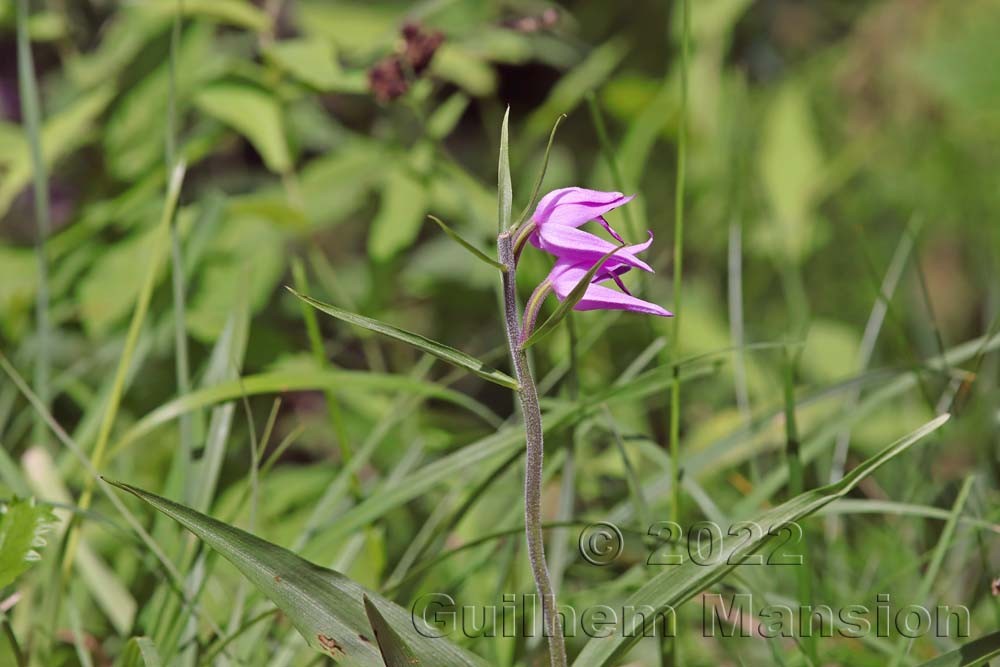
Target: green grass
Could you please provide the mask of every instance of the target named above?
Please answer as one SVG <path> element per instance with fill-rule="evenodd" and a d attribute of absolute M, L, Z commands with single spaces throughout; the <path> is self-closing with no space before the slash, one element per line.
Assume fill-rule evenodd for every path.
<path fill-rule="evenodd" d="M 607 218 L 633 241 L 654 232 L 650 275 L 623 277 L 635 294 L 677 313 L 673 322 L 543 303 L 528 358 L 539 389 L 545 444 L 540 514 L 550 574 L 560 604 L 576 609 L 677 606 L 676 639 L 626 637 L 620 621 L 609 638 L 566 637 L 574 667 L 626 664 L 917 667 L 984 665 L 1000 657 L 1000 602 L 990 593 L 1000 528 L 996 417 L 1000 408 L 1000 205 L 993 166 L 1000 141 L 998 14 L 987 0 L 913 10 L 897 0 L 795 3 L 708 2 L 568 3 L 557 12 L 496 1 L 330 3 L 316 0 L 72 4 L 15 1 L 0 4 L 0 47 L 17 58 L 0 79 L 0 208 L 0 665 L 282 667 L 329 664 L 344 652 L 358 664 L 492 665 L 519 667 L 546 663 L 545 638 L 492 636 L 480 626 L 430 641 L 409 622 L 412 608 L 434 592 L 479 609 L 534 592 L 524 536 L 524 439 L 497 301 L 496 233 L 527 220 L 546 191 L 573 185 L 639 195 Z M 911 605 L 967 607 L 969 636 L 867 632 L 861 637 L 832 636 L 704 636 L 704 595 L 747 593 L 760 605 L 870 606 L 888 594 L 894 611 Z M 426 71 L 404 66 L 406 94 L 381 104 L 367 92 L 367 69 L 380 59 L 407 56 L 400 28 L 408 19 L 445 35 Z M 602 521 L 621 529 L 622 549 L 603 567 L 586 561 L 579 538 Z M 526 243 L 515 275 L 520 307 L 552 267 L 547 255 Z M 717 523 L 722 559 L 699 565 L 699 529 Z M 788 519 L 803 527 L 800 541 L 767 532 Z M 803 557 L 802 566 L 766 564 L 774 554 Z M 728 559 L 757 555 L 766 563 L 735 566 Z"/>

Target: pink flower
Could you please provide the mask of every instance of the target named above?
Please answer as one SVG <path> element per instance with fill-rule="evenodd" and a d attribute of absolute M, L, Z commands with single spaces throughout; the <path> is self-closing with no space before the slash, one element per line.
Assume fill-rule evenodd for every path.
<path fill-rule="evenodd" d="M 623 242 L 621 236 L 614 230 L 603 216 L 608 212 L 631 201 L 635 195 L 626 196 L 618 192 L 606 192 L 573 187 L 554 190 L 540 199 L 532 218 L 537 228 L 529 237 L 532 244 L 544 250 L 548 250 L 547 245 L 552 234 L 557 230 L 578 227 L 590 221 L 598 221 L 618 242 Z"/>
<path fill-rule="evenodd" d="M 604 214 L 631 201 L 635 197 L 616 192 L 605 192 L 573 187 L 556 190 L 544 196 L 534 212 L 528 238 L 533 245 L 555 256 L 556 264 L 529 300 L 525 313 L 525 334 L 529 336 L 542 301 L 549 291 L 553 291 L 560 301 L 565 300 L 576 286 L 597 263 L 612 250 L 621 248 L 608 258 L 593 277 L 582 299 L 574 306 L 574 310 L 623 310 L 666 317 L 673 316 L 667 309 L 633 296 L 621 280 L 621 275 L 634 268 L 652 273 L 653 269 L 636 255 L 650 248 L 653 240 L 652 232 L 644 243 L 624 246 L 621 237 L 604 218 Z M 599 222 L 618 243 L 612 243 L 577 228 L 590 221 Z M 601 284 L 612 280 L 621 291 Z"/>

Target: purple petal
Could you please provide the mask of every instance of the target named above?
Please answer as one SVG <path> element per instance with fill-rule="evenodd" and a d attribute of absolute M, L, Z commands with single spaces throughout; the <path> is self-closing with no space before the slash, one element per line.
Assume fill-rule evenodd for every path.
<path fill-rule="evenodd" d="M 618 192 L 606 192 L 574 187 L 553 190 L 541 199 L 532 218 L 539 226 L 554 225 L 578 227 L 589 221 L 598 219 L 606 213 L 632 200 L 634 195 L 626 196 Z"/>
<path fill-rule="evenodd" d="M 605 310 L 623 310 L 666 317 L 673 316 L 670 312 L 657 305 L 597 284 L 591 284 L 586 291 L 583 298 L 575 305 L 574 310 L 583 311 L 604 309 Z M 586 265 L 575 265 L 564 262 L 558 262 L 548 276 L 558 299 L 563 301 L 586 274 L 588 269 Z"/>
<path fill-rule="evenodd" d="M 554 226 L 542 226 L 538 232 L 538 247 L 554 255 L 561 260 L 568 260 L 569 263 L 593 265 L 603 256 L 618 246 L 587 232 L 570 227 Z M 652 273 L 652 268 L 633 254 L 648 248 L 652 241 L 652 234 L 646 243 L 624 247 L 605 262 L 603 268 L 609 271 L 618 266 L 625 265 Z"/>

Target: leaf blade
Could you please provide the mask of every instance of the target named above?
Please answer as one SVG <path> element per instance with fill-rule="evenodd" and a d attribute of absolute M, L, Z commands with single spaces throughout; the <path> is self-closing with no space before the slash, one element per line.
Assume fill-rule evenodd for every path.
<path fill-rule="evenodd" d="M 887 461 L 901 453 L 948 421 L 951 415 L 943 414 L 887 447 L 878 454 L 864 461 L 839 482 L 805 492 L 766 512 L 755 520 L 765 528 L 761 535 L 731 547 L 724 547 L 717 562 L 711 565 L 698 565 L 689 560 L 656 575 L 628 598 L 625 604 L 631 608 L 642 609 L 648 606 L 657 611 L 643 618 L 642 628 L 617 628 L 610 638 L 588 641 L 572 667 L 602 667 L 621 657 L 643 636 L 648 626 L 667 609 L 675 609 L 702 590 L 715 583 L 737 567 L 742 559 L 759 548 L 771 538 L 768 532 L 771 528 L 795 522 L 813 513 L 830 502 L 844 496 L 864 478 Z"/>
<path fill-rule="evenodd" d="M 446 667 L 482 667 L 486 663 L 476 656 L 441 638 L 428 639 L 418 631 L 416 619 L 406 610 L 364 588 L 338 572 L 320 567 L 274 544 L 177 503 L 121 482 L 106 480 L 109 484 L 134 495 L 182 525 L 227 559 L 265 595 L 283 611 L 310 645 L 317 650 L 352 665 L 382 665 L 380 653 L 366 635 L 369 625 L 364 609 L 363 598 L 367 596 L 377 601 L 390 623 L 401 631 L 419 659 L 426 663 Z"/>
<path fill-rule="evenodd" d="M 418 334 L 401 329 L 380 321 L 350 312 L 301 294 L 288 286 L 290 292 L 318 310 L 341 320 L 408 344 L 441 360 L 468 371 L 482 378 L 511 389 L 517 389 L 518 385 L 515 379 L 504 373 L 461 351 Z"/>
<path fill-rule="evenodd" d="M 509 137 L 508 130 L 510 106 L 505 111 L 501 129 L 498 171 L 498 234 L 509 228 L 511 219 L 512 199 L 512 190 L 509 157 Z"/>
<path fill-rule="evenodd" d="M 476 258 L 492 267 L 501 271 L 505 270 L 504 266 L 495 260 L 491 258 L 484 252 L 478 248 L 451 228 L 439 218 L 433 215 L 426 216 L 437 224 L 441 230 L 453 240 L 471 253 Z"/>

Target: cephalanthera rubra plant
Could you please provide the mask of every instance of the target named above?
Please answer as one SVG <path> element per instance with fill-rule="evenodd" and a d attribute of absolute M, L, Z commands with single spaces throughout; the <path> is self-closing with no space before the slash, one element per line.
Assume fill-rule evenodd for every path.
<path fill-rule="evenodd" d="M 509 225 L 510 179 L 506 152 L 507 120 L 505 116 L 500 157 L 500 231 L 497 241 L 498 260 L 501 265 L 505 329 L 525 427 L 526 445 L 525 487 L 525 525 L 528 554 L 537 591 L 542 603 L 544 633 L 548 639 L 551 665 L 567 665 L 563 631 L 545 559 L 541 515 L 541 494 L 543 459 L 543 428 L 536 387 L 526 355 L 527 347 L 553 328 L 571 309 L 582 310 L 609 309 L 667 316 L 672 314 L 658 305 L 631 296 L 621 279 L 622 275 L 633 268 L 653 270 L 635 255 L 647 249 L 652 242 L 652 233 L 646 243 L 627 246 L 603 215 L 629 202 L 633 197 L 616 192 L 604 192 L 573 187 L 553 191 L 542 197 L 530 219 Z M 516 289 L 516 269 L 522 251 L 527 242 L 555 256 L 556 262 L 549 274 L 533 291 L 520 320 Z M 536 328 L 537 315 L 544 299 L 553 292 L 562 304 L 541 327 Z M 592 221 L 599 223 L 617 243 L 612 243 L 578 228 Z M 600 284 L 609 281 L 616 283 L 621 292 Z"/>
<path fill-rule="evenodd" d="M 541 494 L 543 455 L 543 427 L 536 386 L 525 351 L 555 328 L 571 310 L 623 310 L 666 317 L 673 315 L 660 306 L 631 295 L 621 277 L 632 269 L 652 272 L 651 267 L 637 256 L 652 245 L 652 232 L 645 242 L 629 246 L 603 216 L 635 198 L 618 192 L 606 192 L 576 187 L 557 189 L 541 197 L 529 218 L 543 180 L 548 152 L 528 203 L 518 221 L 511 222 L 512 197 L 507 149 L 507 115 L 502 126 L 498 179 L 498 228 L 496 260 L 435 218 L 431 218 L 450 236 L 480 260 L 501 272 L 502 318 L 513 370 L 513 378 L 458 350 L 419 335 L 298 295 L 326 313 L 410 344 L 441 359 L 517 392 L 525 427 L 526 455 L 524 500 L 527 549 L 537 590 L 542 603 L 543 629 L 548 641 L 552 665 L 567 665 L 563 633 L 556 610 L 556 602 L 545 559 L 541 515 Z M 535 288 L 521 313 L 517 295 L 517 268 L 519 259 L 528 244 L 556 257 L 554 265 L 547 277 Z M 537 325 L 538 314 L 547 296 L 554 293 L 560 304 L 543 324 Z M 603 227 L 611 241 L 580 229 L 589 222 Z"/>

